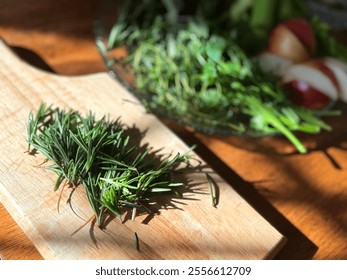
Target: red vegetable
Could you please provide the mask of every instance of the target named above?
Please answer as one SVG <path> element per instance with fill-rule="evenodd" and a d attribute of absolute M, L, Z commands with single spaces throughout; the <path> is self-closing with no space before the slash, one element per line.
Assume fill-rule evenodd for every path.
<path fill-rule="evenodd" d="M 268 51 L 272 53 L 285 58 L 296 63 L 305 61 L 311 58 L 315 54 L 316 44 L 314 33 L 310 25 L 306 20 L 302 19 L 290 19 L 279 24 L 274 28 L 269 37 L 268 47 Z"/>
<path fill-rule="evenodd" d="M 339 90 L 339 98 L 345 102 L 347 102 L 347 65 L 344 63 L 334 58 L 328 57 L 323 59 L 323 60 L 325 64 L 331 71 L 334 75 L 337 81 L 338 86 Z"/>
<path fill-rule="evenodd" d="M 322 60 L 312 60 L 307 62 L 290 66 L 284 74 L 282 78 L 283 86 L 289 89 L 290 91 L 289 97 L 295 104 L 311 108 L 324 108 L 329 104 L 331 100 L 336 100 L 339 95 L 339 84 L 333 72 L 324 64 Z"/>
<path fill-rule="evenodd" d="M 266 73 L 271 73 L 275 75 L 276 76 L 281 77 L 284 73 L 285 72 L 287 67 L 291 64 L 290 60 L 281 56 L 268 52 L 264 52 L 259 55 L 256 58 L 262 71 Z"/>

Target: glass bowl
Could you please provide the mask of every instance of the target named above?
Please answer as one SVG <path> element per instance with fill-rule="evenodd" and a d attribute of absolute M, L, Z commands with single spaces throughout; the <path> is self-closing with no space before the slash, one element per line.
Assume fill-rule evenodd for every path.
<path fill-rule="evenodd" d="M 142 24 L 142 28 L 131 30 L 134 34 L 143 32 L 143 27 L 148 22 L 154 22 L 157 16 L 163 16 L 157 23 L 159 25 L 166 21 L 174 21 L 177 26 L 185 26 L 189 23 L 189 17 L 196 12 L 196 6 L 199 1 L 190 1 L 190 5 L 179 13 L 175 22 L 172 18 L 172 15 L 166 11 L 164 6 L 160 7 L 156 4 L 161 1 L 141 0 L 143 1 L 132 1 L 134 5 L 124 8 L 126 1 L 106 0 L 102 0 L 99 8 L 97 16 L 94 23 L 94 31 L 96 39 L 96 44 L 104 62 L 113 76 L 117 80 L 141 101 L 148 111 L 160 117 L 164 117 L 194 129 L 199 132 L 221 136 L 234 135 L 255 138 L 283 134 L 293 143 L 297 140 L 294 134 L 294 130 L 287 129 L 288 134 L 279 131 L 270 126 L 266 129 L 262 131 L 257 130 L 257 116 L 251 118 L 234 104 L 230 111 L 227 106 L 224 106 L 226 117 L 219 118 L 223 112 L 218 111 L 219 108 L 213 106 L 204 111 L 201 110 L 195 106 L 195 100 L 191 99 L 191 104 L 187 103 L 180 107 L 181 98 L 170 97 L 172 101 L 168 109 L 164 106 L 160 106 L 161 98 L 158 94 L 151 91 L 155 87 L 151 83 L 145 90 L 137 85 L 146 83 L 146 72 L 141 75 L 137 75 L 128 59 L 130 54 L 134 53 L 134 47 L 128 45 L 129 38 L 124 35 L 123 29 L 121 23 L 133 20 L 135 16 L 122 17 L 119 12 L 126 8 L 132 13 L 137 13 L 137 20 Z M 213 59 L 214 55 L 221 57 L 219 53 L 212 48 L 208 59 Z M 197 24 L 191 28 L 195 28 L 197 33 L 206 32 Z M 142 4 L 146 5 L 146 12 L 140 11 L 140 6 L 136 4 Z M 212 102 L 216 101 L 208 95 L 202 97 Z M 177 46 L 173 46 L 171 51 L 168 43 L 168 52 L 177 50 Z M 176 6 L 182 5 L 182 1 L 173 1 Z M 329 111 L 335 102 L 331 102 L 326 110 Z M 156 69 L 148 67 L 148 74 Z M 118 42 L 118 46 L 114 47 L 114 41 Z M 156 6 L 154 10 L 151 10 L 152 4 Z M 136 60 L 136 55 L 134 55 L 132 62 Z M 185 87 L 182 81 L 180 88 Z M 190 81 L 191 76 L 186 78 Z M 160 82 L 165 83 L 165 79 Z M 267 110 L 271 110 L 270 106 Z"/>

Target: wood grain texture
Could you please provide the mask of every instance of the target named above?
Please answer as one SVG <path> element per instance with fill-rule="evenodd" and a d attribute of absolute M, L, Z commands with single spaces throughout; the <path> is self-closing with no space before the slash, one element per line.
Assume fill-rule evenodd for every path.
<path fill-rule="evenodd" d="M 300 136 L 311 151 L 306 155 L 297 155 L 286 141 L 279 137 L 272 137 L 261 139 L 252 139 L 233 137 L 223 138 L 203 135 L 196 133 L 167 120 L 162 120 L 188 144 L 199 143 L 197 151 L 244 198 L 288 239 L 287 243 L 275 258 L 280 259 L 347 259 L 347 208 L 347 171 L 347 107 L 343 104 L 337 104 L 344 114 L 339 118 L 326 120 L 333 125 L 333 133 L 324 133 L 318 136 Z M 61 74 L 76 75 L 106 71 L 96 50 L 92 30 L 92 23 L 98 0 L 72 1 L 34 0 L 30 1 L 18 0 L 10 1 L 0 0 L 0 35 L 12 46 L 20 46 L 35 52 L 57 72 Z M 29 258 L 36 259 L 39 255 L 27 238 L 4 209 L 0 207 L 0 250 L 4 258 L 11 259 Z M 42 63 L 28 55 L 23 55 L 32 63 L 41 67 Z M 347 44 L 347 32 L 340 32 L 337 37 Z M 19 250 L 18 244 L 24 245 Z"/>
<path fill-rule="evenodd" d="M 0 204 L 0 211 L 1 215 L 0 224 L 0 259 L 7 260 L 41 260 L 42 256 L 33 245 L 29 238 L 26 236 L 8 213 L 2 204 Z"/>
<path fill-rule="evenodd" d="M 71 190 L 62 191 L 62 200 L 58 211 L 57 204 L 61 192 L 52 192 L 56 175 L 41 166 L 44 161 L 44 156 L 25 153 L 27 145 L 25 140 L 26 122 L 29 111 L 38 109 L 38 105 L 42 102 L 66 108 L 72 108 L 83 113 L 94 112 L 98 118 L 108 114 L 113 120 L 120 117 L 122 122 L 133 131 L 132 136 L 139 138 L 140 146 L 147 146 L 155 151 L 160 149 L 160 154 L 185 153 L 190 149 L 184 143 L 154 116 L 146 113 L 142 105 L 128 92 L 110 76 L 104 73 L 78 77 L 63 77 L 44 72 L 30 67 L 16 58 L 4 44 L 0 42 L 0 54 L 2 58 L 0 62 L 0 92 L 2 96 L 0 103 L 0 149 L 3 155 L 0 161 L 0 197 L 1 201 L 34 244 L 45 259 L 262 259 L 272 257 L 284 244 L 284 237 L 266 221 L 215 172 L 196 155 L 192 154 L 201 164 L 192 161 L 193 167 L 181 175 L 186 183 L 181 197 L 164 197 L 154 206 L 156 215 L 143 214 L 131 221 L 127 212 L 122 220 L 114 219 L 108 224 L 106 230 L 102 230 L 91 222 L 83 226 L 93 215 L 92 211 L 82 187 L 77 188 L 72 197 L 73 212 L 68 202 Z M 218 189 L 218 204 L 216 208 L 211 206 L 211 199 L 206 174 L 210 174 Z M 139 234 L 140 252 L 134 248 L 134 232 Z"/>

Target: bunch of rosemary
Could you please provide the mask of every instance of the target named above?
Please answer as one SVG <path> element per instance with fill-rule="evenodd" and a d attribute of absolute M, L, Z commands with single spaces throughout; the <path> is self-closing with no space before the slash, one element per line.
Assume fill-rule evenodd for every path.
<path fill-rule="evenodd" d="M 172 173 L 178 170 L 178 166 L 182 163 L 189 164 L 190 156 L 186 154 L 169 155 L 159 157 L 151 154 L 150 150 L 134 145 L 130 145 L 131 136 L 127 135 L 125 127 L 119 120 L 111 121 L 105 118 L 96 120 L 92 112 L 83 117 L 80 113 L 71 110 L 67 111 L 57 108 L 48 107 L 42 103 L 36 115 L 30 112 L 27 127 L 29 149 L 33 148 L 43 154 L 53 165 L 46 167 L 56 173 L 58 177 L 53 190 L 57 190 L 64 180 L 75 187 L 80 184 L 84 187 L 91 206 L 96 215 L 98 223 L 101 227 L 108 211 L 119 217 L 123 208 L 128 207 L 149 211 L 142 203 L 157 194 L 172 193 L 183 183 L 173 181 Z"/>
<path fill-rule="evenodd" d="M 172 0 L 161 1 L 125 1 L 118 20 L 111 30 L 108 42 L 108 49 L 126 45 L 130 55 L 125 58 L 115 58 L 111 63 L 123 65 L 130 64 L 134 75 L 136 92 L 149 111 L 165 115 L 208 133 L 228 134 L 233 133 L 257 136 L 281 133 L 289 139 L 301 153 L 305 153 L 306 149 L 293 132 L 318 133 L 323 129 L 330 130 L 329 126 L 319 118 L 327 114 L 333 115 L 337 112 L 318 111 L 296 107 L 287 99 L 285 90 L 281 87 L 275 78 L 262 72 L 257 65 L 238 44 L 231 29 L 226 32 L 223 14 L 210 20 L 204 17 L 206 9 L 197 9 L 197 14 L 186 14 L 181 18 L 179 8 Z M 201 6 L 205 3 L 211 1 L 202 1 Z"/>

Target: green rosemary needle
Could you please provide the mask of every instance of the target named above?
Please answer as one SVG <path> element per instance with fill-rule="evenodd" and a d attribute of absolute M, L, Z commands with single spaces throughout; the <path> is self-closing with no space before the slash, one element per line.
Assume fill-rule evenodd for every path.
<path fill-rule="evenodd" d="M 213 185 L 211 177 L 207 172 L 206 175 L 209 186 L 210 193 L 211 199 L 211 205 L 214 207 L 216 207 L 216 198 L 214 194 Z"/>
<path fill-rule="evenodd" d="M 138 252 L 139 250 L 139 240 L 138 236 L 136 232 L 134 232 L 134 247 Z"/>
<path fill-rule="evenodd" d="M 104 117 L 97 121 L 92 113 L 83 116 L 76 111 L 68 110 L 68 111 L 41 104 L 35 116 L 31 111 L 28 118 L 27 129 L 29 150 L 32 148 L 43 154 L 52 164 L 46 168 L 56 173 L 57 177 L 54 187 L 56 191 L 64 180 L 75 187 L 79 185 L 83 186 L 90 204 L 97 217 L 98 224 L 102 226 L 106 215 L 110 213 L 120 217 L 124 208 L 139 209 L 145 212 L 149 210 L 141 204 L 157 194 L 173 193 L 182 183 L 174 181 L 172 173 L 176 171 L 181 163 L 189 164 L 191 157 L 187 154 L 182 154 L 161 156 L 153 154 L 148 148 L 144 148 L 137 145 L 130 145 L 131 135 L 128 135 L 127 128 L 118 120 L 112 121 Z"/>

